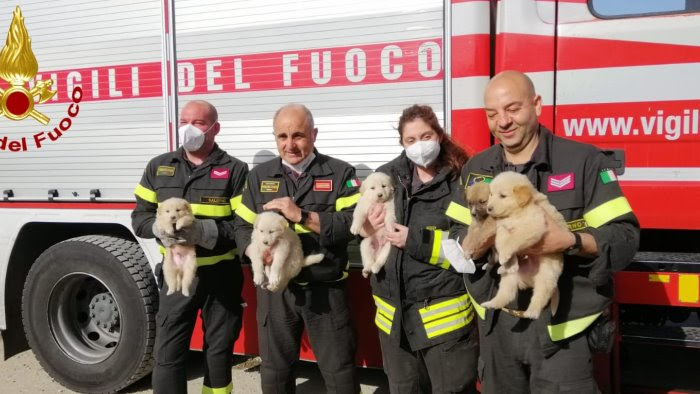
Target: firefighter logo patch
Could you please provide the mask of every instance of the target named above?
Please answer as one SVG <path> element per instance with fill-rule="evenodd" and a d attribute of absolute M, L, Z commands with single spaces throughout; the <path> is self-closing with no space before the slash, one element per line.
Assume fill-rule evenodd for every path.
<path fill-rule="evenodd" d="M 313 191 L 329 192 L 333 190 L 333 184 L 332 180 L 314 180 L 313 189 Z"/>
<path fill-rule="evenodd" d="M 260 192 L 265 193 L 276 193 L 279 191 L 280 183 L 279 181 L 261 181 L 260 188 Z"/>
<path fill-rule="evenodd" d="M 166 176 L 170 177 L 174 176 L 176 169 L 175 167 L 169 166 L 158 166 L 156 174 L 156 176 Z"/>

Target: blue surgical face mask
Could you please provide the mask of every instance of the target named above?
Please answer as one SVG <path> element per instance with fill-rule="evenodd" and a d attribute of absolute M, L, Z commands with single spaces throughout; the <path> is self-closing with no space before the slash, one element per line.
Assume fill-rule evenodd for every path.
<path fill-rule="evenodd" d="M 405 149 L 406 155 L 412 162 L 421 167 L 426 168 L 435 161 L 440 152 L 440 145 L 438 141 L 432 140 L 420 141 L 414 143 L 406 148 Z"/>
<path fill-rule="evenodd" d="M 193 152 L 199 150 L 205 142 L 205 133 L 213 127 L 213 123 L 207 130 L 203 131 L 191 124 L 186 124 L 179 127 L 178 131 L 181 139 L 181 143 L 185 150 L 189 152 Z"/>

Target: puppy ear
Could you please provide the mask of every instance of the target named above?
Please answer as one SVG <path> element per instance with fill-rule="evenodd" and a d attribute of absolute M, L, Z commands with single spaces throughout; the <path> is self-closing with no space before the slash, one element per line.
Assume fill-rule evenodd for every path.
<path fill-rule="evenodd" d="M 361 194 L 364 194 L 366 190 L 366 185 L 367 179 L 365 179 L 365 181 L 360 184 L 360 188 L 359 190 Z"/>
<path fill-rule="evenodd" d="M 531 200 L 533 196 L 531 187 L 528 185 L 516 185 L 513 189 L 513 193 L 516 200 L 518 204 L 518 206 L 522 207 L 528 204 Z"/>
<path fill-rule="evenodd" d="M 289 222 L 285 219 L 284 219 L 280 222 L 282 222 L 282 228 L 285 229 L 289 228 Z"/>

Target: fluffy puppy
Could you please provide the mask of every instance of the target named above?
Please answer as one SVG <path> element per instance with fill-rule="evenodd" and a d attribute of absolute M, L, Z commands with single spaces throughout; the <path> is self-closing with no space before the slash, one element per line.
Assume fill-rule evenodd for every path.
<path fill-rule="evenodd" d="M 303 267 L 322 262 L 324 254 L 313 254 L 304 258 L 300 239 L 289 226 L 287 220 L 282 216 L 274 212 L 269 211 L 256 215 L 250 246 L 245 250 L 252 263 L 253 276 L 254 284 L 273 292 L 283 290 L 291 279 L 297 276 Z M 272 264 L 265 263 L 265 257 L 268 253 L 272 258 Z"/>
<path fill-rule="evenodd" d="M 490 192 L 489 184 L 485 182 L 478 182 L 468 187 L 465 192 L 465 197 L 472 219 L 467 235 L 461 244 L 466 258 L 471 258 L 476 250 L 496 234 L 496 221 L 489 214 L 487 210 L 487 205 Z M 490 265 L 490 263 L 483 265 L 483 269 L 487 269 Z"/>
<path fill-rule="evenodd" d="M 176 243 L 171 245 L 167 245 L 163 267 L 163 275 L 168 287 L 167 295 L 170 295 L 177 291 L 181 291 L 184 296 L 190 296 L 190 288 L 195 277 L 197 267 L 195 245 L 186 245 L 182 243 Z M 190 205 L 186 200 L 178 198 L 170 198 L 160 203 L 157 209 L 156 216 L 156 224 L 164 233 L 173 238 L 177 238 L 177 231 L 192 225 L 194 221 L 194 217 Z"/>
<path fill-rule="evenodd" d="M 557 225 L 568 231 L 564 218 L 548 201 L 546 196 L 536 190 L 525 175 L 509 171 L 497 175 L 490 184 L 490 195 L 487 206 L 488 213 L 496 219 L 496 232 L 495 245 L 498 255 L 498 261 L 502 266 L 498 271 L 502 275 L 497 295 L 482 306 L 489 308 L 503 308 L 516 298 L 518 289 L 533 288 L 533 294 L 528 307 L 523 316 L 532 319 L 538 318 L 542 310 L 551 299 L 551 310 L 554 315 L 558 306 L 558 297 L 557 282 L 563 268 L 563 253 L 557 253 L 535 256 L 524 266 L 519 268 L 516 255 L 541 240 L 547 231 L 545 215 L 549 216 Z"/>
<path fill-rule="evenodd" d="M 393 231 L 393 225 L 396 221 L 394 202 L 394 183 L 389 175 L 380 172 L 376 172 L 369 175 L 363 182 L 360 188 L 361 196 L 354 210 L 353 221 L 350 229 L 351 233 L 357 235 L 365 223 L 369 211 L 373 204 L 378 203 L 383 204 L 385 209 L 384 226 L 369 237 L 362 240 L 360 244 L 360 249 L 363 266 L 362 274 L 366 278 L 372 273 L 377 274 L 386 262 L 392 245 L 386 241 L 386 233 Z"/>

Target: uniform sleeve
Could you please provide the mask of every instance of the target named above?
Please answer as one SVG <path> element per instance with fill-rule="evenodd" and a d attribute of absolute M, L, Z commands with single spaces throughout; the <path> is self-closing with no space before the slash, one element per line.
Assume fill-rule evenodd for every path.
<path fill-rule="evenodd" d="M 450 222 L 449 237 L 457 240 L 460 242 L 465 238 L 468 228 L 471 223 L 471 216 L 464 197 L 464 192 L 466 188 L 467 175 L 469 174 L 468 162 L 462 169 L 462 172 L 459 179 L 458 186 L 453 191 L 450 202 L 445 213 Z"/>
<path fill-rule="evenodd" d="M 242 198 L 243 188 L 249 172 L 247 163 L 242 163 L 234 167 L 231 180 L 232 186 L 232 192 L 229 201 L 232 213 L 230 217 L 224 220 L 217 222 L 219 240 L 235 240 L 235 227 L 236 211 L 240 206 Z"/>
<path fill-rule="evenodd" d="M 155 175 L 153 162 L 149 162 L 144 172 L 140 181 L 136 187 L 134 192 L 136 199 L 136 205 L 131 214 L 132 222 L 132 228 L 136 235 L 142 238 L 156 238 L 152 231 L 152 227 L 155 217 L 158 204 L 156 192 L 152 182 Z"/>
<path fill-rule="evenodd" d="M 591 279 L 600 284 L 607 283 L 610 278 L 610 271 L 618 271 L 624 269 L 629 263 L 638 249 L 640 233 L 639 224 L 627 200 L 623 195 L 615 175 L 609 164 L 608 153 L 604 152 L 600 152 L 590 156 L 586 163 L 584 186 L 585 205 L 584 216 L 587 226 L 587 231 L 595 238 L 598 248 L 598 256 L 592 261 Z"/>
<path fill-rule="evenodd" d="M 242 188 L 240 201 L 235 211 L 234 232 L 236 244 L 240 255 L 244 257 L 244 253 L 250 242 L 253 229 L 253 224 L 257 216 L 255 200 L 256 185 L 259 184 L 254 173 L 250 172 L 247 177 Z"/>
<path fill-rule="evenodd" d="M 331 246 L 348 245 L 346 244 L 355 238 L 350 232 L 350 228 L 352 223 L 354 208 L 360 196 L 355 170 L 353 166 L 347 166 L 343 171 L 341 179 L 341 184 L 335 202 L 335 210 L 332 212 L 318 212 L 320 220 L 320 235 L 319 244 L 323 246 Z"/>

